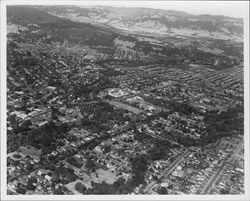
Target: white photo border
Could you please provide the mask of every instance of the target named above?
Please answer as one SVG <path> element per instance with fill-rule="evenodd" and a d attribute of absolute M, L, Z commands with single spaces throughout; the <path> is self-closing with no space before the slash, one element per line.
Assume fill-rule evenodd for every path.
<path fill-rule="evenodd" d="M 1 186 L 1 200 L 224 200 L 228 201 L 233 200 L 250 200 L 249 171 L 249 146 L 250 142 L 249 135 L 249 1 L 236 1 L 246 5 L 246 10 L 242 11 L 244 14 L 244 149 L 245 153 L 244 155 L 245 159 L 244 163 L 245 179 L 245 194 L 241 195 L 7 195 L 7 175 L 6 171 L 7 159 L 6 157 L 7 153 L 6 120 L 7 109 L 6 84 L 7 69 L 6 62 L 6 37 L 7 39 L 6 30 L 7 24 L 6 14 L 7 6 L 12 5 L 79 5 L 86 4 L 86 2 L 92 3 L 105 2 L 117 2 L 122 4 L 127 1 L 118 1 L 81 1 L 59 0 L 21 0 L 1 0 L 1 29 L 1 60 L 1 67 L 0 71 L 1 79 L 1 118 Z M 143 8 L 143 2 L 150 2 L 154 5 L 162 1 L 140 1 Z M 173 1 L 178 4 L 187 1 Z M 201 5 L 202 1 L 200 1 Z"/>

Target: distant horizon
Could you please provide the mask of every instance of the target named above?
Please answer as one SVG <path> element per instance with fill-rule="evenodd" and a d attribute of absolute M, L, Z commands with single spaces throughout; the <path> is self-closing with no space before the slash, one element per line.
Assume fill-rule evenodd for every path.
<path fill-rule="evenodd" d="M 65 0 L 45 0 L 41 1 L 39 0 L 35 1 L 27 0 L 18 1 L 12 0 L 6 5 L 17 5 L 15 6 L 22 5 L 32 5 L 55 6 L 77 6 L 82 7 L 105 6 L 114 7 L 137 8 L 147 8 L 165 10 L 171 10 L 184 12 L 193 15 L 213 15 L 230 17 L 235 18 L 247 18 L 248 20 L 249 14 L 249 1 L 177 1 L 162 1 L 164 0 L 155 1 L 133 0 L 135 1 L 129 0 L 128 1 L 122 0 L 108 0 L 90 1 L 86 0 L 80 1 L 71 0 L 73 1 Z"/>
<path fill-rule="evenodd" d="M 247 11 L 248 5 L 248 1 L 203 1 L 205 2 L 199 1 L 174 1 L 176 2 L 170 1 L 126 1 L 128 2 L 120 1 L 94 1 L 92 2 L 84 1 L 79 5 L 75 5 L 81 7 L 106 6 L 110 7 L 139 8 L 147 8 L 165 10 L 171 10 L 175 11 L 184 12 L 193 15 L 213 15 L 230 17 L 237 18 L 244 18 Z"/>
<path fill-rule="evenodd" d="M 181 10 L 173 9 L 169 9 L 155 8 L 151 8 L 142 6 L 138 7 L 124 6 L 114 6 L 106 5 L 108 6 L 104 5 L 83 5 L 85 6 L 79 5 L 67 5 L 70 6 L 76 6 L 82 8 L 89 8 L 100 7 L 98 6 L 102 7 L 106 7 L 119 8 L 134 8 L 149 9 L 158 10 L 167 11 L 182 12 L 188 14 L 188 15 L 201 16 L 207 15 L 212 16 L 221 16 L 226 17 L 239 19 L 243 19 L 243 17 L 236 17 L 227 15 L 219 14 L 210 14 L 206 13 L 202 14 L 196 14 Z M 63 6 L 68 6 L 66 5 L 60 5 Z M 49 4 L 48 6 L 50 6 Z M 57 6 L 56 4 L 55 6 Z M 60 6 L 59 4 L 58 6 Z"/>

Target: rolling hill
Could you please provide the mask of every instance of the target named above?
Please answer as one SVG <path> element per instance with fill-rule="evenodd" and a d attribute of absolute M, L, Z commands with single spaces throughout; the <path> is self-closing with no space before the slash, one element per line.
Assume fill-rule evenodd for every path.
<path fill-rule="evenodd" d="M 222 62 L 230 66 L 240 63 L 243 57 L 243 43 L 239 41 L 242 39 L 242 20 L 223 16 L 214 16 L 204 15 L 196 16 L 188 14 L 184 12 L 159 10 L 142 8 L 124 8 L 102 7 L 101 6 L 84 8 L 75 6 L 8 6 L 7 11 L 8 37 L 17 42 L 42 45 L 49 44 L 63 44 L 68 43 L 72 46 L 78 46 L 78 49 L 87 49 L 91 54 L 89 58 L 101 60 L 113 60 L 154 63 L 154 62 L 179 65 L 185 60 L 190 60 L 190 62 L 211 65 Z"/>
<path fill-rule="evenodd" d="M 183 36 L 204 37 L 216 39 L 229 39 L 237 41 L 242 41 L 243 29 L 243 20 L 238 18 L 234 18 L 223 16 L 201 15 L 192 15 L 184 12 L 169 10 L 164 10 L 144 8 L 130 8 L 108 7 L 101 6 L 91 7 L 63 6 L 53 6 L 47 7 L 39 6 L 38 9 L 45 10 L 51 14 L 55 15 L 55 16 L 67 18 L 75 21 L 88 22 L 98 24 L 104 24 L 129 32 L 134 32 L 142 34 L 155 34 L 176 36 L 179 35 Z"/>

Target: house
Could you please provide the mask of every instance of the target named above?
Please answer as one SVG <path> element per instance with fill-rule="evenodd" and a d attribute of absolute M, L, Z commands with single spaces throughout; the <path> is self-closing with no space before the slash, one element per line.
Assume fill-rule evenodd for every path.
<path fill-rule="evenodd" d="M 7 188 L 14 189 L 15 189 L 16 185 L 12 182 L 9 182 L 7 186 L 9 187 Z"/>
<path fill-rule="evenodd" d="M 100 147 L 99 145 L 95 147 L 95 151 L 99 153 L 102 153 L 102 150 L 101 145 Z"/>
<path fill-rule="evenodd" d="M 45 175 L 45 179 L 50 181 L 52 178 L 51 176 L 47 175 Z"/>

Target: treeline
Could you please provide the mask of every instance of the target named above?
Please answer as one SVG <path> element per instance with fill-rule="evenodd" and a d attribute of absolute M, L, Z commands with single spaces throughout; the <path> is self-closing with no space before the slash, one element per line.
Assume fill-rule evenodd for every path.
<path fill-rule="evenodd" d="M 94 132 L 98 132 L 105 131 L 109 129 L 113 126 L 113 123 L 109 122 L 112 121 L 112 120 L 119 124 L 127 120 L 129 120 L 129 117 L 124 116 L 124 111 L 125 113 L 127 112 L 122 109 L 116 109 L 111 105 L 105 102 L 99 102 L 95 107 L 95 109 L 93 117 L 91 119 L 89 118 L 83 118 L 82 121 L 82 126 L 86 128 L 90 129 Z"/>
<path fill-rule="evenodd" d="M 115 70 L 112 68 L 110 68 L 106 67 L 105 70 L 101 71 L 101 73 L 105 76 L 111 76 L 109 77 L 115 76 L 124 75 L 126 74 L 120 71 Z"/>
<path fill-rule="evenodd" d="M 56 148 L 55 143 L 57 143 L 58 139 L 63 139 L 65 135 L 65 133 L 69 131 L 70 129 L 67 124 L 63 124 L 59 126 L 57 126 L 52 122 L 50 122 L 46 124 L 45 125 L 35 129 L 31 130 L 28 127 L 29 123 L 25 123 L 25 126 L 18 127 L 18 128 L 13 131 L 8 131 L 7 136 L 8 136 L 7 140 L 8 146 L 8 152 L 12 152 L 16 150 L 18 147 L 30 145 L 42 150 L 43 154 L 44 154 L 48 153 Z"/>
<path fill-rule="evenodd" d="M 205 136 L 202 136 L 200 144 L 205 145 L 209 143 L 212 143 L 223 137 L 226 137 L 234 135 L 235 133 L 239 133 L 243 134 L 244 132 L 244 122 L 243 107 L 238 106 L 240 107 L 230 109 L 227 111 L 222 112 L 218 114 L 217 111 L 212 111 L 208 113 L 204 119 L 206 126 L 207 132 L 209 133 Z"/>
<path fill-rule="evenodd" d="M 118 87 L 118 84 L 111 80 L 108 76 L 104 75 L 99 78 L 99 79 L 95 81 L 90 84 L 86 85 L 82 84 L 78 84 L 74 86 L 74 95 L 79 96 L 86 94 L 92 93 L 96 94 L 101 91 L 107 88 L 114 88 Z"/>
<path fill-rule="evenodd" d="M 91 188 L 86 188 L 81 182 L 77 182 L 75 185 L 75 189 L 79 192 L 83 194 L 91 194 L 89 195 L 98 194 L 127 194 L 132 192 L 131 180 L 126 181 L 123 177 L 119 177 L 113 184 L 109 184 L 105 182 L 99 183 L 93 182 L 92 180 L 91 184 Z"/>
<path fill-rule="evenodd" d="M 235 108 L 230 108 L 229 110 L 219 113 L 219 111 L 211 111 L 206 113 L 204 119 L 205 126 L 204 133 L 202 134 L 200 139 L 194 139 L 188 136 L 178 135 L 174 135 L 174 133 L 169 132 L 169 136 L 173 136 L 173 140 L 187 147 L 194 146 L 204 146 L 210 143 L 214 143 L 221 138 L 231 136 L 239 133 L 244 134 L 244 113 L 243 115 L 244 109 L 242 106 L 238 106 Z M 155 115 L 148 117 L 145 121 L 145 123 L 150 121 L 160 116 L 166 119 L 172 112 L 177 111 L 181 114 L 189 115 L 193 113 L 200 113 L 195 107 L 191 106 L 186 103 L 169 102 L 169 107 L 167 108 L 171 111 L 162 111 Z M 146 141 L 150 141 L 154 142 L 155 139 L 143 133 L 137 132 L 139 131 L 134 127 L 135 133 L 135 139 L 142 142 Z M 157 151 L 156 157 L 160 155 L 161 148 L 158 144 Z"/>
<path fill-rule="evenodd" d="M 193 113 L 198 114 L 200 113 L 198 108 L 197 108 L 193 106 L 188 103 L 184 102 L 183 103 L 171 100 L 157 99 L 156 99 L 149 97 L 143 97 L 145 101 L 153 104 L 154 105 L 159 106 L 165 108 L 169 110 L 169 112 L 167 112 L 167 114 L 175 112 L 181 113 L 179 114 L 189 115 Z M 163 111 L 159 114 L 165 116 Z"/>

